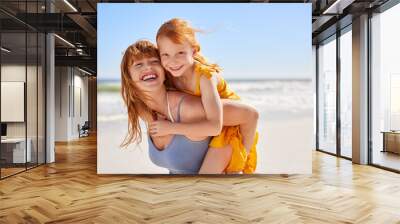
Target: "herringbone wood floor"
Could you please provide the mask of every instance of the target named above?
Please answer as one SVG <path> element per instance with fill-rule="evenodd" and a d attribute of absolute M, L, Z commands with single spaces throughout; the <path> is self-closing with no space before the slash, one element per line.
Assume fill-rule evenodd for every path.
<path fill-rule="evenodd" d="M 100 176 L 96 174 L 96 137 L 90 137 L 66 144 L 56 144 L 56 163 L 36 168 L 4 180 L 0 181 L 0 223 L 173 223 L 374 223 L 400 223 L 400 175 L 372 167 L 355 165 L 348 161 L 317 152 L 313 156 L 313 175 L 271 175 L 232 177 L 201 177 L 137 176 L 122 175 Z"/>

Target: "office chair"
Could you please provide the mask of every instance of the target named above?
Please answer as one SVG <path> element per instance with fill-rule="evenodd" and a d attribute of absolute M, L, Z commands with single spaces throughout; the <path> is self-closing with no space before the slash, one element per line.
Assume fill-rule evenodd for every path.
<path fill-rule="evenodd" d="M 78 123 L 79 138 L 82 137 L 86 137 L 90 134 L 88 133 L 90 128 L 89 121 L 85 121 L 84 125 L 81 128 L 79 124 Z"/>

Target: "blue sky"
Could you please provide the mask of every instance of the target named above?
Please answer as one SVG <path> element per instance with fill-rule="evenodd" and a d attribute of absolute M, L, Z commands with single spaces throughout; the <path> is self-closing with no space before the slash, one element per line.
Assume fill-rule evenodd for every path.
<path fill-rule="evenodd" d="M 158 29 L 165 21 L 176 17 L 188 20 L 193 27 L 201 29 L 207 32 L 197 34 L 197 38 L 200 43 L 202 54 L 208 58 L 210 62 L 218 63 L 223 69 L 223 76 L 227 79 L 293 79 L 311 78 L 312 72 L 311 57 L 311 4 L 288 3 L 284 4 L 272 3 L 222 3 L 218 4 L 192 3 L 100 3 L 98 7 L 98 79 L 120 79 L 120 63 L 124 50 L 131 44 L 140 39 L 147 39 L 155 43 L 155 37 Z"/>

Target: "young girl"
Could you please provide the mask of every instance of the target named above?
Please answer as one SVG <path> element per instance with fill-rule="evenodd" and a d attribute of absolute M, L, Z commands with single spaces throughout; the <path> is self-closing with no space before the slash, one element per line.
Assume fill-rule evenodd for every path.
<path fill-rule="evenodd" d="M 256 146 L 258 136 L 256 132 L 258 113 L 254 108 L 239 101 L 240 97 L 228 88 L 226 81 L 218 74 L 221 70 L 218 65 L 209 63 L 200 53 L 200 46 L 195 37 L 195 30 L 185 21 L 181 19 L 172 19 L 161 26 L 158 31 L 156 39 L 160 54 L 162 66 L 170 73 L 171 81 L 174 87 L 182 91 L 198 96 L 200 96 L 206 113 L 206 120 L 193 123 L 174 123 L 166 121 L 156 121 L 150 124 L 149 130 L 152 135 L 159 136 L 170 134 L 205 134 L 209 136 L 214 136 L 210 143 L 210 148 L 204 160 L 213 161 L 212 163 L 202 163 L 217 166 L 221 160 L 218 157 L 218 150 L 228 144 L 232 145 L 232 154 L 231 159 L 227 167 L 223 167 L 221 171 L 229 173 L 254 173 L 257 161 Z M 200 173 L 207 173 L 216 167 L 205 167 L 200 168 Z"/>

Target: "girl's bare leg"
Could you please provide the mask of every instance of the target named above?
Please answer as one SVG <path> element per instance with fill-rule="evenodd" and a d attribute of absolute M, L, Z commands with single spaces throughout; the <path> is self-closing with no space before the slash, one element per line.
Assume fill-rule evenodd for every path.
<path fill-rule="evenodd" d="M 223 126 L 234 126 L 239 125 L 241 134 L 243 138 L 243 143 L 248 153 L 249 153 L 253 143 L 256 131 L 258 119 L 258 113 L 256 109 L 237 100 L 222 99 L 223 109 Z M 228 145 L 222 148 L 209 148 L 199 172 L 199 174 L 222 174 L 229 163 L 231 159 L 232 153 L 232 149 L 230 145 Z"/>
<path fill-rule="evenodd" d="M 258 120 L 259 115 L 257 110 L 253 107 L 242 102 L 237 100 L 224 99 L 222 100 L 223 108 L 223 126 L 233 126 L 240 125 L 240 131 L 242 135 L 243 139 L 243 143 L 248 153 L 249 153 L 254 141 Z"/>

